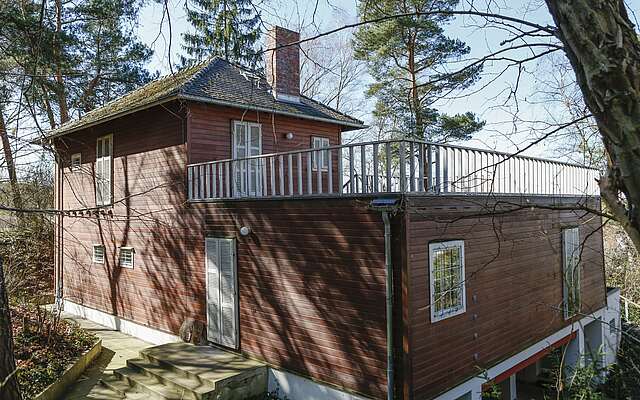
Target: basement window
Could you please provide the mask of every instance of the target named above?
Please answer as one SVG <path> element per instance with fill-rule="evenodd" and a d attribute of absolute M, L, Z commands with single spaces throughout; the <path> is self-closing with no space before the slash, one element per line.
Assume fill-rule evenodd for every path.
<path fill-rule="evenodd" d="M 134 256 L 135 250 L 131 247 L 122 247 L 120 248 L 119 259 L 119 263 L 121 267 L 126 268 L 133 268 L 134 266 Z"/>
<path fill-rule="evenodd" d="M 429 244 L 430 286 L 430 298 L 431 322 L 436 322 L 465 312 L 466 308 L 465 279 L 464 250 L 464 242 L 460 240 L 456 240 Z"/>
<path fill-rule="evenodd" d="M 104 246 L 99 244 L 95 244 L 94 246 L 93 244 L 93 252 L 92 259 L 94 263 L 103 264 L 104 264 L 105 256 L 105 248 Z"/>
<path fill-rule="evenodd" d="M 76 171 L 81 169 L 81 163 L 82 165 L 81 158 L 81 153 L 76 153 L 71 155 L 71 164 L 70 166 L 72 171 Z"/>

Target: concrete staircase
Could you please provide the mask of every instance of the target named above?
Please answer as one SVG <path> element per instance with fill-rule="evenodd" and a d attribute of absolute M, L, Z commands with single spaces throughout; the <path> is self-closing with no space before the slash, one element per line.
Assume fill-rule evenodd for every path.
<path fill-rule="evenodd" d="M 194 400 L 258 399 L 267 392 L 267 369 L 263 364 L 220 349 L 208 346 L 196 346 L 185 343 L 171 343 L 141 350 L 138 358 L 127 360 L 127 366 L 114 370 L 112 375 L 106 376 L 100 380 L 101 387 L 95 387 L 89 397 L 97 400 L 118 398 L 135 400 L 139 399 Z"/>

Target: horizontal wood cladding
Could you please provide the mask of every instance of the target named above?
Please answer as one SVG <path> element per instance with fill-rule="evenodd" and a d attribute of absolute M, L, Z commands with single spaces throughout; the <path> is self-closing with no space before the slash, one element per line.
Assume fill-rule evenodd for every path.
<path fill-rule="evenodd" d="M 265 113 L 198 103 L 189 103 L 189 163 L 196 163 L 208 161 L 228 159 L 232 157 L 231 140 L 232 121 L 237 120 L 260 123 L 262 127 L 262 154 L 310 149 L 312 136 L 318 136 L 328 138 L 331 145 L 339 145 L 341 138 L 341 126 L 333 124 Z M 293 139 L 289 140 L 285 137 L 287 133 L 293 133 Z"/>
<path fill-rule="evenodd" d="M 581 240 L 586 240 L 581 261 L 582 270 L 581 287 L 583 314 L 605 306 L 604 269 L 602 247 L 601 218 L 583 211 L 569 209 L 578 199 L 557 199 L 540 197 L 491 199 L 479 197 L 438 196 L 425 198 L 411 197 L 407 199 L 408 270 L 409 360 L 412 370 L 410 378 L 413 398 L 431 398 L 551 334 L 572 322 L 564 320 L 561 309 L 562 295 L 562 228 L 579 226 Z M 428 246 L 431 241 L 464 240 L 467 302 L 466 312 L 434 323 L 430 323 L 429 264 Z M 597 210 L 600 204 L 594 200 L 590 206 Z"/>
<path fill-rule="evenodd" d="M 311 200 L 290 200 L 191 204 L 191 223 L 200 227 L 207 236 L 237 237 L 239 297 L 240 307 L 240 349 L 243 353 L 321 381 L 340 385 L 348 389 L 376 397 L 383 397 L 385 392 L 386 350 L 384 243 L 381 214 L 368 210 L 366 201 L 340 199 L 330 200 L 315 199 Z M 237 233 L 242 226 L 250 227 L 252 233 L 244 238 Z M 198 250 L 197 257 L 204 257 L 204 253 Z"/>
<path fill-rule="evenodd" d="M 186 317 L 206 321 L 204 239 L 206 235 L 237 238 L 240 350 L 247 355 L 311 378 L 375 397 L 383 397 L 386 390 L 385 278 L 383 228 L 380 214 L 367 209 L 368 200 L 322 199 L 191 204 L 186 202 L 185 178 L 190 149 L 193 162 L 230 157 L 230 120 L 243 118 L 241 111 L 197 104 L 190 105 L 190 123 L 185 105 L 173 104 L 168 110 L 159 107 L 115 120 L 65 137 L 56 144 L 64 153 L 64 207 L 68 210 L 95 206 L 94 167 L 97 137 L 113 133 L 113 205 L 97 215 L 85 212 L 65 216 L 63 222 L 64 296 L 70 300 L 157 329 L 176 334 Z M 272 120 L 262 114 L 264 152 L 309 148 L 311 134 L 329 137 L 333 145 L 338 143 L 341 131 L 337 126 L 281 117 Z M 120 246 L 134 247 L 134 269 L 121 268 L 118 263 Z M 105 264 L 92 262 L 93 244 L 105 245 Z M 82 169 L 72 171 L 69 166 L 70 155 L 79 152 L 82 158 Z M 242 225 L 250 226 L 252 233 L 245 238 L 238 233 Z M 284 140 L 284 133 L 294 132 L 294 141 Z"/>

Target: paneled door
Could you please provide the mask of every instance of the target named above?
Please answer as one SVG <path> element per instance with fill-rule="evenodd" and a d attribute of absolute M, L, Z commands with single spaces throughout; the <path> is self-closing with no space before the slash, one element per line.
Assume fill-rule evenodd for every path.
<path fill-rule="evenodd" d="M 234 195 L 237 197 L 256 196 L 262 194 L 262 168 L 260 159 L 245 159 L 248 157 L 257 156 L 262 154 L 262 147 L 261 124 L 241 121 L 233 121 L 233 135 L 232 158 L 239 160 L 233 162 L 234 186 Z"/>
<path fill-rule="evenodd" d="M 231 348 L 238 349 L 238 307 L 235 239 L 217 238 L 205 238 L 206 265 L 207 330 L 207 341 Z"/>

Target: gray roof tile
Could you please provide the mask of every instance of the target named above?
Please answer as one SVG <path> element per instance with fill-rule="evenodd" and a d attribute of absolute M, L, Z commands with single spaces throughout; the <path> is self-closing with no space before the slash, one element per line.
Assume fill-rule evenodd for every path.
<path fill-rule="evenodd" d="M 70 121 L 49 132 L 49 136 L 60 136 L 105 121 L 136 110 L 174 99 L 185 99 L 259 110 L 309 119 L 323 120 L 341 125 L 348 129 L 365 127 L 362 122 L 309 98 L 301 96 L 300 103 L 277 101 L 271 93 L 271 88 L 264 77 L 219 58 L 213 58 L 207 61 L 155 80 L 104 105 L 83 115 L 78 119 Z"/>

